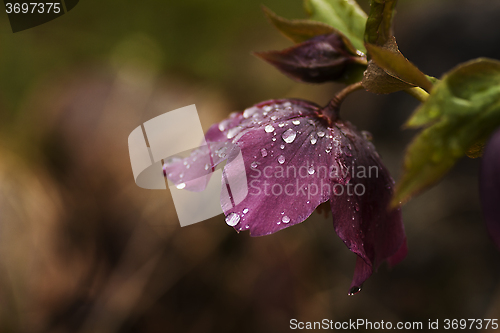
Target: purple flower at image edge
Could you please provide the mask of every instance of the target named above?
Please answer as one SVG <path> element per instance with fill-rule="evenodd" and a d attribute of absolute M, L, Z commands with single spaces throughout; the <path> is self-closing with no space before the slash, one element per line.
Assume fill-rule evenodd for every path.
<path fill-rule="evenodd" d="M 484 218 L 486 222 L 486 226 L 490 235 L 497 246 L 500 250 L 500 177 L 499 173 L 500 169 L 500 128 L 491 137 L 484 151 L 482 159 L 480 174 L 480 200 Z"/>
<path fill-rule="evenodd" d="M 295 99 L 264 101 L 239 113 L 234 113 L 227 119 L 210 127 L 205 136 L 206 144 L 184 159 L 175 159 L 164 164 L 164 171 L 170 181 L 188 190 L 201 191 L 207 185 L 209 175 L 220 162 L 229 160 L 224 169 L 222 183 L 223 189 L 230 188 L 227 180 L 240 173 L 246 174 L 246 186 L 231 186 L 228 198 L 221 194 L 221 204 L 227 223 L 238 231 L 249 230 L 251 236 L 267 235 L 302 222 L 322 203 L 329 201 L 332 213 L 335 231 L 349 249 L 358 256 L 350 291 L 350 295 L 359 292 L 363 283 L 384 260 L 394 266 L 406 256 L 406 239 L 400 209 L 389 209 L 394 183 L 369 138 L 369 133 L 358 131 L 350 122 L 339 119 L 337 109 L 330 104 L 324 108 L 310 102 Z M 229 163 L 239 155 L 243 157 L 244 164 Z M 240 198 L 243 188 L 248 191 L 239 202 L 234 198 Z"/>

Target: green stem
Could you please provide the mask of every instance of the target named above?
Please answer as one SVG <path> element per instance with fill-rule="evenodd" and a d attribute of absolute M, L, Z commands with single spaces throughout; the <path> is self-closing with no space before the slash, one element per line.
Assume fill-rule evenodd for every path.
<path fill-rule="evenodd" d="M 429 95 L 426 91 L 419 87 L 413 87 L 415 88 L 411 88 L 404 90 L 404 91 L 418 100 L 423 103 L 428 99 Z"/>
<path fill-rule="evenodd" d="M 334 122 L 338 119 L 338 115 L 340 106 L 347 96 L 354 92 L 358 90 L 364 89 L 361 81 L 350 85 L 346 87 L 335 95 L 326 107 L 322 109 L 322 114 L 329 119 L 330 122 Z"/>
<path fill-rule="evenodd" d="M 330 103 L 334 102 L 338 108 L 340 105 L 347 96 L 352 93 L 358 90 L 360 90 L 364 88 L 361 81 L 360 81 L 346 87 L 342 90 L 336 94 Z"/>

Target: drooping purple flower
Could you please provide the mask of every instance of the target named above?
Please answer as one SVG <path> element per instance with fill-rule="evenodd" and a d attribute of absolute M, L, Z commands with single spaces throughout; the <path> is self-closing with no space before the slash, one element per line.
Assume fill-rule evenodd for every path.
<path fill-rule="evenodd" d="M 393 181 L 366 133 L 360 132 L 350 123 L 339 119 L 336 107 L 331 104 L 324 108 L 307 101 L 292 99 L 266 101 L 251 107 L 240 113 L 234 113 L 228 118 L 210 128 L 205 137 L 207 144 L 187 158 L 165 164 L 164 169 L 170 180 L 186 189 L 201 190 L 206 182 L 205 175 L 225 159 L 232 159 L 241 153 L 245 165 L 230 163 L 224 167 L 223 190 L 230 187 L 226 180 L 237 174 L 246 173 L 246 186 L 231 186 L 229 191 L 221 191 L 221 203 L 227 223 L 238 231 L 249 230 L 251 236 L 267 235 L 302 222 L 322 203 L 329 201 L 332 213 L 335 231 L 349 249 L 358 256 L 350 293 L 354 294 L 360 290 L 363 283 L 382 262 L 387 260 L 390 265 L 394 265 L 406 256 L 406 241 L 400 209 L 388 209 L 393 191 Z M 235 200 L 245 190 L 242 200 Z"/>
<path fill-rule="evenodd" d="M 336 81 L 342 78 L 346 69 L 351 65 L 365 62 L 366 58 L 357 54 L 353 54 L 346 45 L 342 37 L 335 33 L 315 37 L 286 49 L 279 51 L 256 52 L 255 55 L 273 65 L 284 74 L 293 79 L 301 82 L 314 83 L 321 83 L 331 81 Z"/>
<path fill-rule="evenodd" d="M 484 152 L 481 165 L 480 178 L 480 196 L 482 209 L 488 231 L 498 248 L 500 248 L 500 173 L 500 128 L 492 136 Z"/>

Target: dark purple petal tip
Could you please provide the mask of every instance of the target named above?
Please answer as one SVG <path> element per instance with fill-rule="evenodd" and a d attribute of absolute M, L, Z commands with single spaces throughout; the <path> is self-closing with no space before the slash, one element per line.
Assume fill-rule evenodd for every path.
<path fill-rule="evenodd" d="M 500 173 L 500 128 L 492 136 L 484 151 L 481 165 L 480 178 L 480 197 L 483 214 L 489 234 L 499 249 L 500 249 Z"/>

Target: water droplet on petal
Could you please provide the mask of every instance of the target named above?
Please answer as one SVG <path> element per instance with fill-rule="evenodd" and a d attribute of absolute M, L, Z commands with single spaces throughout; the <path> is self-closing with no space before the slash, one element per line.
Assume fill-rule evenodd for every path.
<path fill-rule="evenodd" d="M 219 130 L 222 132 L 226 130 L 228 122 L 228 120 L 224 120 L 220 122 L 218 126 Z"/>
<path fill-rule="evenodd" d="M 274 137 L 273 136 L 272 141 L 276 141 L 276 138 Z"/>
<path fill-rule="evenodd" d="M 232 128 L 228 131 L 227 136 L 228 139 L 230 139 L 234 137 L 239 133 L 240 133 L 243 128 L 244 127 L 238 126 L 233 128 Z"/>
<path fill-rule="evenodd" d="M 185 183 L 181 183 L 175 186 L 177 187 L 175 188 L 179 189 L 183 189 L 187 186 L 186 185 Z"/>
<path fill-rule="evenodd" d="M 227 149 L 227 147 L 223 147 L 219 149 L 216 152 L 216 153 L 220 158 L 224 158 L 226 155 L 225 153 Z"/>
<path fill-rule="evenodd" d="M 284 149 L 285 147 L 286 146 L 282 144 L 281 146 L 280 144 L 280 149 Z"/>
<path fill-rule="evenodd" d="M 269 106 L 265 106 L 264 109 L 263 107 L 264 111 L 268 112 L 272 110 L 273 108 L 274 107 L 267 105 Z"/>
<path fill-rule="evenodd" d="M 280 123 L 277 125 L 281 128 L 285 126 L 285 123 Z"/>
<path fill-rule="evenodd" d="M 244 214 L 248 213 L 249 209 L 247 208 L 246 207 L 243 211 Z"/>
<path fill-rule="evenodd" d="M 243 117 L 246 118 L 248 118 L 255 114 L 254 113 L 258 111 L 258 108 L 254 107 L 253 107 L 246 109 L 243 113 Z"/>
<path fill-rule="evenodd" d="M 267 125 L 265 128 L 265 132 L 270 133 L 274 131 L 276 129 L 271 125 Z"/>
<path fill-rule="evenodd" d="M 356 286 L 354 287 L 353 287 L 349 290 L 348 295 L 351 296 L 352 296 L 360 292 L 361 291 L 361 287 Z"/>
<path fill-rule="evenodd" d="M 258 163 L 254 161 L 255 162 L 252 162 L 250 166 L 252 166 L 250 167 L 254 169 L 257 168 L 258 164 Z"/>
<path fill-rule="evenodd" d="M 313 144 L 314 145 L 317 141 L 318 140 L 314 137 L 311 137 L 310 141 L 312 145 Z"/>
<path fill-rule="evenodd" d="M 315 173 L 314 167 L 312 165 L 310 168 L 309 166 L 308 173 L 311 175 Z"/>
<path fill-rule="evenodd" d="M 282 155 L 280 155 L 277 160 L 278 160 L 279 163 L 282 164 L 285 162 L 285 157 Z"/>
<path fill-rule="evenodd" d="M 285 223 L 285 224 L 290 222 L 290 218 L 287 216 L 283 216 L 282 218 L 282 222 Z"/>
<path fill-rule="evenodd" d="M 273 120 L 277 120 L 275 119 L 279 118 L 275 115 L 274 115 L 270 117 L 272 121 Z"/>
<path fill-rule="evenodd" d="M 263 148 L 260 150 L 261 154 L 262 157 L 266 157 L 268 154 L 266 149 L 264 148 Z"/>
<path fill-rule="evenodd" d="M 232 213 L 228 215 L 225 220 L 228 225 L 233 227 L 237 225 L 238 224 L 240 220 L 240 216 L 239 215 L 235 213 Z"/>
<path fill-rule="evenodd" d="M 319 132 L 317 132 L 318 137 L 324 137 L 325 135 L 325 133 L 321 131 Z"/>
<path fill-rule="evenodd" d="M 295 140 L 297 133 L 296 131 L 290 128 L 291 129 L 286 130 L 282 135 L 283 140 L 287 143 L 291 143 Z"/>
<path fill-rule="evenodd" d="M 288 102 L 283 103 L 283 107 L 290 107 L 292 105 L 291 102 L 287 101 Z"/>
<path fill-rule="evenodd" d="M 291 122 L 295 125 L 300 125 L 300 120 L 294 120 Z"/>
<path fill-rule="evenodd" d="M 208 170 L 210 166 L 208 163 L 207 163 L 204 168 L 206 170 Z"/>

